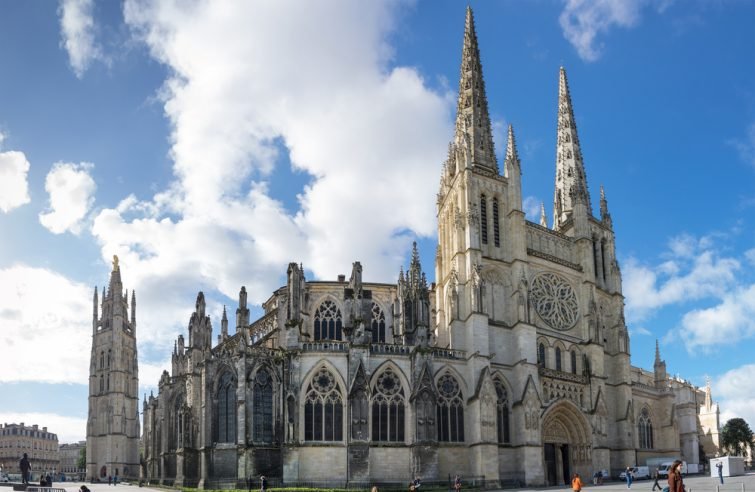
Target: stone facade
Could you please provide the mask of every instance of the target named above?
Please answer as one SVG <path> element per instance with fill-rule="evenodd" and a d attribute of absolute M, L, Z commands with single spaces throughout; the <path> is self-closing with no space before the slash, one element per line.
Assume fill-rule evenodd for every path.
<path fill-rule="evenodd" d="M 6 423 L 0 426 L 0 471 L 7 473 L 13 473 L 20 474 L 19 462 L 25 452 L 31 464 L 33 477 L 37 477 L 41 473 L 49 473 L 54 474 L 59 468 L 58 438 L 56 434 L 49 432 L 46 426 L 41 428 L 37 425 L 27 426 L 22 421 L 20 424 Z"/>
<path fill-rule="evenodd" d="M 556 169 L 552 227 L 548 227 L 544 211 L 540 223 L 528 222 L 522 210 L 521 167 L 511 126 L 502 173 L 496 160 L 472 12 L 467 10 L 455 134 L 442 170 L 437 202 L 438 240 L 434 283 L 429 286 L 415 246 L 409 266 L 394 284 L 363 283 L 361 263 L 355 261 L 349 281 L 306 281 L 301 264 L 290 263 L 286 283 L 263 304 L 264 316 L 250 323 L 245 288 L 240 291 L 235 334 L 230 335 L 225 310 L 216 346 L 202 292 L 189 321 L 188 342 L 181 334 L 176 341 L 171 371 L 162 373 L 158 393 L 143 402 L 144 477 L 154 481 L 214 488 L 262 474 L 287 483 L 360 483 L 405 482 L 415 476 L 437 481 L 458 474 L 497 483 L 514 481 L 530 485 L 562 485 L 574 471 L 589 477 L 595 469 L 617 471 L 653 457 L 681 457 L 696 464 L 700 439 L 713 453 L 718 422 L 708 393 L 703 405 L 698 388 L 668 377 L 659 353 L 652 373 L 631 366 L 628 330 L 624 320 L 621 272 L 616 260 L 614 228 L 602 188 L 599 217 L 594 217 L 565 70 L 560 69 Z"/>
<path fill-rule="evenodd" d="M 92 339 L 90 365 L 86 452 L 87 464 L 86 474 L 89 479 L 107 480 L 109 476 L 128 478 L 139 477 L 139 443 L 140 431 L 138 389 L 138 367 L 136 337 L 136 296 L 132 291 L 129 317 L 129 306 L 128 291 L 124 293 L 118 258 L 114 257 L 113 267 L 107 291 L 103 288 L 101 305 L 98 305 L 98 290 L 94 288 Z M 97 312 L 101 307 L 101 317 Z"/>
<path fill-rule="evenodd" d="M 60 464 L 58 470 L 59 474 L 63 474 L 70 480 L 84 480 L 86 477 L 86 469 L 77 466 L 81 451 L 86 448 L 86 441 L 79 441 L 78 443 L 62 444 L 59 447 Z"/>

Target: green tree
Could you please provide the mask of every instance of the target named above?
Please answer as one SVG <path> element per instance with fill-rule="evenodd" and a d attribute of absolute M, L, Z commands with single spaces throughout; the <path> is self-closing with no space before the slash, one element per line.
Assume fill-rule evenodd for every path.
<path fill-rule="evenodd" d="M 83 447 L 80 451 L 79 456 L 77 460 L 76 465 L 78 469 L 85 469 L 86 467 L 86 447 Z"/>
<path fill-rule="evenodd" d="M 745 420 L 741 418 L 734 418 L 727 421 L 721 432 L 721 448 L 731 455 L 747 457 L 755 446 L 755 442 L 753 432 Z"/>

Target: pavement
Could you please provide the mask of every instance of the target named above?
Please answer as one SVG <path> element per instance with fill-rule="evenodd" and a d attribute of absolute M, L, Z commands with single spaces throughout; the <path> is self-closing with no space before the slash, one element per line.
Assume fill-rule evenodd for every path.
<path fill-rule="evenodd" d="M 712 478 L 706 475 L 691 475 L 684 478 L 686 492 L 755 492 L 755 472 L 750 472 L 745 475 L 733 477 L 724 477 L 724 484 L 720 485 L 718 477 Z M 55 482 L 54 487 L 64 489 L 68 492 L 78 492 L 81 485 L 85 484 L 93 492 L 165 492 L 166 488 L 157 488 L 119 483 L 117 486 L 110 486 L 106 483 L 60 482 Z M 600 485 L 585 484 L 582 490 L 592 492 L 652 492 L 653 480 L 634 480 L 631 489 L 627 489 L 626 483 L 618 481 L 606 482 Z M 539 487 L 515 489 L 506 489 L 502 492 L 509 492 L 517 490 L 528 491 L 551 491 L 560 490 L 566 492 L 571 492 L 570 486 L 556 486 L 554 487 Z M 11 492 L 12 488 L 1 487 L 0 492 Z M 667 485 L 661 480 L 661 486 Z"/>

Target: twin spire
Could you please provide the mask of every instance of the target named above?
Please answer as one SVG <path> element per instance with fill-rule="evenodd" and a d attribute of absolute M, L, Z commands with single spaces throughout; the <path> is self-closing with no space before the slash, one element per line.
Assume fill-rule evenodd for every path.
<path fill-rule="evenodd" d="M 467 6 L 454 140 L 451 151 L 458 150 L 456 163 L 460 167 L 477 167 L 498 173 L 498 166 L 495 154 L 479 49 L 472 10 Z M 571 220 L 576 205 L 583 204 L 588 214 L 592 213 L 589 191 L 565 69 L 561 67 L 559 73 L 559 88 L 555 187 L 553 209 L 553 229 L 561 229 Z M 519 170 L 520 162 L 517 154 L 513 130 L 509 125 L 505 165 L 505 174 L 510 177 L 512 170 Z M 603 194 L 601 204 L 601 216 L 610 219 Z"/>
<path fill-rule="evenodd" d="M 481 167 L 498 173 L 498 166 L 495 154 L 481 63 L 473 15 L 471 8 L 467 6 L 458 99 L 454 143 L 458 149 L 462 149 L 469 160 L 467 164 L 471 167 Z"/>

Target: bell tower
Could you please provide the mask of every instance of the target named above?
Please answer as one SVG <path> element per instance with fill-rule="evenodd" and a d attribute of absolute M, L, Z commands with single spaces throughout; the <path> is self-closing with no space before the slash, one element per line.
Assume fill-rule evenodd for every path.
<path fill-rule="evenodd" d="M 92 341 L 90 363 L 87 432 L 87 479 L 114 477 L 139 478 L 138 444 L 140 436 L 140 428 L 138 410 L 138 363 L 136 339 L 136 304 L 135 291 L 131 292 L 130 309 L 128 292 L 123 290 L 118 256 L 114 256 L 112 269 L 107 291 L 103 288 L 101 301 L 95 286 L 93 298 Z"/>

